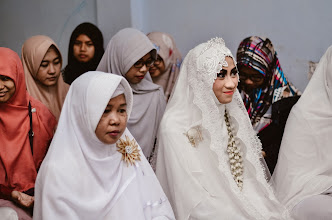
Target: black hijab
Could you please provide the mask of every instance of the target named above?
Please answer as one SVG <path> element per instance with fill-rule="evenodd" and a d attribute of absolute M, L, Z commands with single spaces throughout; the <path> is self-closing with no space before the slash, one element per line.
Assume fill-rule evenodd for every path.
<path fill-rule="evenodd" d="M 101 31 L 93 24 L 86 22 L 77 26 L 74 30 L 70 38 L 68 54 L 68 63 L 64 70 L 63 74 L 64 80 L 66 83 L 70 84 L 78 77 L 84 73 L 90 71 L 95 71 L 102 57 L 104 52 L 103 41 L 103 37 Z M 95 49 L 95 53 L 93 58 L 89 61 L 85 63 L 80 62 L 74 57 L 73 50 L 74 43 L 77 37 L 82 34 L 85 34 L 90 38 L 94 45 Z"/>

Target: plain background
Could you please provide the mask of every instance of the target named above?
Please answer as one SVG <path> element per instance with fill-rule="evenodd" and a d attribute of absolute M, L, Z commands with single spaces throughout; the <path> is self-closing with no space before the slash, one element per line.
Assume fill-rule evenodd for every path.
<path fill-rule="evenodd" d="M 34 35 L 41 34 L 50 36 L 59 46 L 64 60 L 63 67 L 67 64 L 69 38 L 74 28 L 79 24 L 86 21 L 96 24 L 103 32 L 105 49 L 108 42 L 115 33 L 124 27 L 134 27 L 146 33 L 153 31 L 161 31 L 170 33 L 175 39 L 177 45 L 183 56 L 191 49 L 197 45 L 208 40 L 213 37 L 222 37 L 235 56 L 239 42 L 248 36 L 255 35 L 269 37 L 277 51 L 281 66 L 289 80 L 303 92 L 308 82 L 309 61 L 318 62 L 320 58 L 332 43 L 332 1 L 328 0 L 199 0 L 0 0 L 0 46 L 11 48 L 20 55 L 22 45 L 26 39 Z"/>

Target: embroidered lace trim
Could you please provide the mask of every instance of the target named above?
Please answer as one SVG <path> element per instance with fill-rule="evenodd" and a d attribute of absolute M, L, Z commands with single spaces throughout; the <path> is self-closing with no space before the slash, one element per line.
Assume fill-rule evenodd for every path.
<path fill-rule="evenodd" d="M 220 38 L 216 38 L 209 41 L 200 54 L 190 53 L 189 63 L 187 66 L 188 78 L 188 82 L 194 94 L 193 102 L 202 112 L 202 127 L 209 132 L 211 139 L 210 149 L 215 152 L 218 158 L 218 168 L 227 178 L 234 194 L 236 194 L 249 214 L 257 219 L 261 219 L 268 214 L 257 211 L 255 207 L 251 204 L 241 192 L 234 180 L 230 170 L 229 160 L 226 152 L 228 141 L 227 132 L 223 113 L 219 109 L 211 95 L 211 89 L 217 74 L 222 69 L 222 65 L 225 61 L 225 56 L 233 57 L 231 53 Z M 265 169 L 260 161 L 262 146 L 252 127 L 240 95 L 237 90 L 233 97 L 233 102 L 223 106 L 227 108 L 231 119 L 231 123 L 237 123 L 239 126 L 236 136 L 246 144 L 247 153 L 243 156 L 255 167 L 258 181 L 269 190 L 269 199 L 278 203 L 269 184 L 267 182 L 267 178 L 265 174 Z M 244 183 L 243 190 L 247 186 Z"/>

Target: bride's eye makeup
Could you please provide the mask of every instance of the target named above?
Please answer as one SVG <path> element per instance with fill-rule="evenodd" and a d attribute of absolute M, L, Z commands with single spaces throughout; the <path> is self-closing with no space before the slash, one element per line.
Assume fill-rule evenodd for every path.
<path fill-rule="evenodd" d="M 231 76 L 235 76 L 239 74 L 239 73 L 236 67 L 234 67 L 231 71 Z"/>
<path fill-rule="evenodd" d="M 225 78 L 227 74 L 227 70 L 222 69 L 218 74 L 217 72 L 217 78 L 223 79 Z M 236 67 L 234 67 L 230 72 L 230 76 L 233 77 L 238 75 L 238 71 Z"/>
<path fill-rule="evenodd" d="M 224 79 L 227 74 L 227 70 L 222 69 L 218 74 L 217 72 L 217 77 L 221 79 Z"/>

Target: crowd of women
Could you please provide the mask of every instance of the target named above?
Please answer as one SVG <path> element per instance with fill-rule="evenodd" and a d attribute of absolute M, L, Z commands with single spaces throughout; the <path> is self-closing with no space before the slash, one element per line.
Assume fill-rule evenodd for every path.
<path fill-rule="evenodd" d="M 51 38 L 41 35 L 31 37 L 24 42 L 20 59 L 17 53 L 8 48 L 0 47 L 0 219 L 154 219 L 205 220 L 222 219 L 251 220 L 311 219 L 332 219 L 332 160 L 332 150 L 328 147 L 332 137 L 332 46 L 325 52 L 303 95 L 285 76 L 274 47 L 269 38 L 253 36 L 243 39 L 234 57 L 222 38 L 217 37 L 200 44 L 188 52 L 183 60 L 172 36 L 163 32 L 151 32 L 146 35 L 137 29 L 129 28 L 122 29 L 112 37 L 105 50 L 102 33 L 95 25 L 86 22 L 77 26 L 70 37 L 67 66 L 62 69 L 62 55 L 57 45 Z"/>

